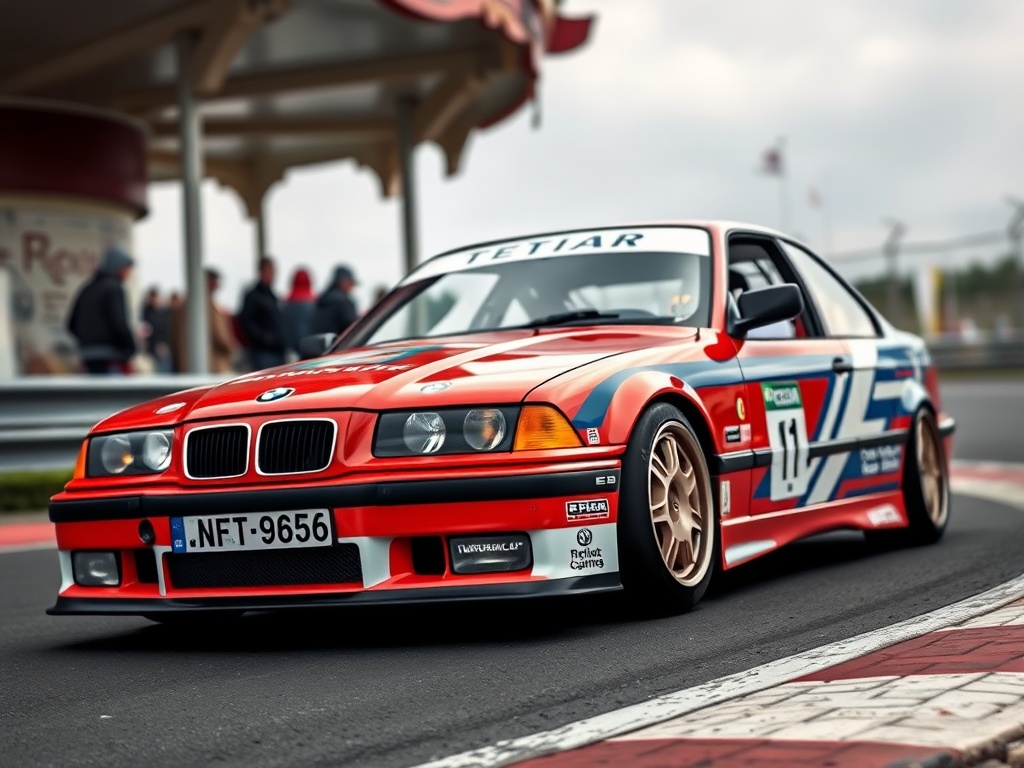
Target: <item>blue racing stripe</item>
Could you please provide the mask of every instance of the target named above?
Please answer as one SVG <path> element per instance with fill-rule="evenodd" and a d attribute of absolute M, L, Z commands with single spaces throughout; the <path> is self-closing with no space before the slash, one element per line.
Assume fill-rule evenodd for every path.
<path fill-rule="evenodd" d="M 598 427 L 604 422 L 607 411 L 616 392 L 625 381 L 637 373 L 652 371 L 676 376 L 695 389 L 700 387 L 719 386 L 742 383 L 743 380 L 738 363 L 734 359 L 724 362 L 704 361 L 631 367 L 618 372 L 599 383 L 586 398 L 573 420 L 573 425 L 579 429 Z"/>

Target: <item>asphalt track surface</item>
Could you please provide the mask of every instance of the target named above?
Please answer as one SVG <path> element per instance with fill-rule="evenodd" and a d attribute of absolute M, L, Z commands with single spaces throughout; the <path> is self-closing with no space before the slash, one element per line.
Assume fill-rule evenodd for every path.
<path fill-rule="evenodd" d="M 52 603 L 57 585 L 57 558 L 51 550 L 0 555 L 0 766 L 43 765 L 311 765 L 403 766 L 541 730 L 703 682 L 932 610 L 1024 573 L 1024 511 L 957 496 L 951 526 L 943 542 L 934 547 L 883 553 L 871 551 L 857 534 L 836 534 L 803 542 L 725 575 L 695 612 L 679 617 L 644 621 L 618 598 L 407 610 L 393 609 L 250 616 L 216 631 L 159 627 L 140 619 L 48 617 L 42 611 Z M 959 418 L 959 458 L 1024 461 L 1024 382 L 958 382 L 944 388 L 948 410 Z"/>

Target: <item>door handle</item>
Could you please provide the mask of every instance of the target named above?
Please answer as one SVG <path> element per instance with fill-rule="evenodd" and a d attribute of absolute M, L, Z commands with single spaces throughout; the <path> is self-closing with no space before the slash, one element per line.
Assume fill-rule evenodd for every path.
<path fill-rule="evenodd" d="M 832 370 L 836 373 L 849 373 L 853 371 L 853 363 L 843 357 L 836 357 L 832 363 Z"/>

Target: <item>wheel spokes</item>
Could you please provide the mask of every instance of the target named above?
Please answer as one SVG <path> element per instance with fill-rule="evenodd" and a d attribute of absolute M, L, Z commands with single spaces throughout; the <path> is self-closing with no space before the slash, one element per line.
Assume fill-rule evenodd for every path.
<path fill-rule="evenodd" d="M 677 580 L 690 587 L 700 581 L 709 565 L 712 539 L 705 531 L 706 512 L 710 504 L 707 475 L 703 465 L 700 446 L 693 437 L 682 425 L 670 423 L 662 427 L 653 442 L 649 462 L 649 497 L 651 518 L 658 549 L 665 565 Z"/>

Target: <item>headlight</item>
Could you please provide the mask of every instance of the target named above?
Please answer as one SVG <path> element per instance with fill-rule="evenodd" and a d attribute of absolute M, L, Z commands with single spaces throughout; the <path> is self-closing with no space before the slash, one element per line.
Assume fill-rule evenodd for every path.
<path fill-rule="evenodd" d="M 511 451 L 512 437 L 519 411 L 517 407 L 496 406 L 471 408 L 447 408 L 433 410 L 395 412 L 380 414 L 372 452 L 379 457 L 450 454 L 466 454 Z"/>
<path fill-rule="evenodd" d="M 118 475 L 156 474 L 165 471 L 170 465 L 173 430 L 156 430 L 107 435 L 91 438 L 88 442 L 86 465 L 86 477 L 100 477 Z"/>
<path fill-rule="evenodd" d="M 103 440 L 99 451 L 102 468 L 106 474 L 120 474 L 134 464 L 135 459 L 130 440 L 126 436 L 116 435 Z"/>
<path fill-rule="evenodd" d="M 149 469 L 155 472 L 161 472 L 167 469 L 170 463 L 171 455 L 171 434 L 166 432 L 154 432 L 146 435 L 143 441 L 141 455 L 142 463 Z"/>
<path fill-rule="evenodd" d="M 467 414 L 464 420 L 463 432 L 465 440 L 474 450 L 483 451 L 488 451 L 492 450 L 502 443 L 507 432 L 505 418 L 500 409 L 492 408 L 488 409 L 474 409 Z"/>
<path fill-rule="evenodd" d="M 429 454 L 436 453 L 442 449 L 445 440 L 446 430 L 443 419 L 437 413 L 429 412 L 415 413 L 408 416 L 403 427 L 403 438 L 405 445 L 411 453 Z"/>

